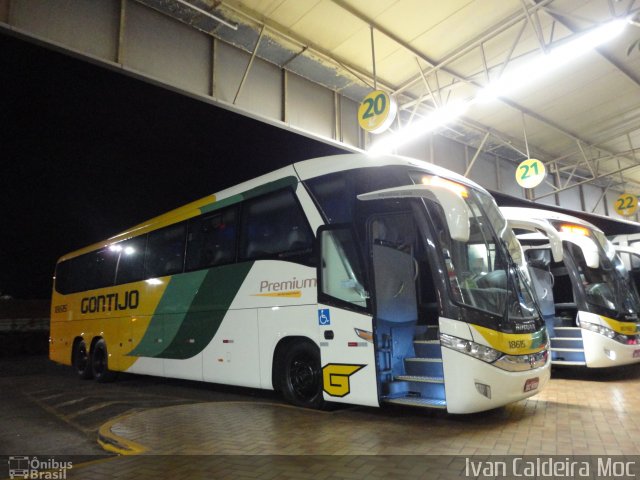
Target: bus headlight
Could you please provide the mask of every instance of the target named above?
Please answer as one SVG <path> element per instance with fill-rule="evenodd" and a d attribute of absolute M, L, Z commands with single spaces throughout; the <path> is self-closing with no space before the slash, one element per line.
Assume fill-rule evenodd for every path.
<path fill-rule="evenodd" d="M 495 349 L 467 340 L 441 333 L 440 337 L 442 345 L 482 360 L 504 370 L 511 371 L 526 371 L 541 367 L 547 364 L 548 357 L 548 350 L 546 349 L 536 353 L 524 355 L 507 355 Z"/>
<path fill-rule="evenodd" d="M 441 333 L 440 338 L 442 345 L 486 362 L 491 363 L 498 359 L 502 354 L 502 353 L 492 348 L 467 340 Z"/>
<path fill-rule="evenodd" d="M 581 321 L 580 324 L 581 327 L 599 334 L 603 335 L 620 343 L 626 345 L 635 345 L 639 344 L 639 339 L 640 335 L 628 335 L 620 334 L 609 328 L 604 326 L 592 323 Z"/>

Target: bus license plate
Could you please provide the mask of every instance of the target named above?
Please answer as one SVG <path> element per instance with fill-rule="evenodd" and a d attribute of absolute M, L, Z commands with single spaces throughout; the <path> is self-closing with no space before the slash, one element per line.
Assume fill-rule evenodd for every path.
<path fill-rule="evenodd" d="M 528 392 L 537 389 L 539 384 L 539 379 L 540 378 L 536 377 L 535 378 L 529 379 L 525 382 L 524 388 L 524 392 Z"/>
<path fill-rule="evenodd" d="M 633 354 L 633 358 L 640 358 L 640 349 L 636 349 L 638 350 L 634 350 Z"/>

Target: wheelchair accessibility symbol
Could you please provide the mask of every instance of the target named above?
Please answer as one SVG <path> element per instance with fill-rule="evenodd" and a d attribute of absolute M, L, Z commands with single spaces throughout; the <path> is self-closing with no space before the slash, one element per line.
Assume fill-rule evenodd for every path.
<path fill-rule="evenodd" d="M 329 309 L 319 309 L 318 312 L 318 322 L 320 326 L 326 326 L 331 324 L 330 319 L 330 313 Z"/>

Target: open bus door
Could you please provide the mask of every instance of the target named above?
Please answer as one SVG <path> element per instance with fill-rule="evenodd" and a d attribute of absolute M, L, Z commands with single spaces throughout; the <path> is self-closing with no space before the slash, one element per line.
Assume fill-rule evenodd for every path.
<path fill-rule="evenodd" d="M 326 225 L 318 230 L 319 247 L 321 256 L 318 268 L 318 321 L 324 400 L 332 402 L 379 406 L 370 296 L 363 266 L 363 256 L 352 225 Z"/>
<path fill-rule="evenodd" d="M 439 318 L 433 274 L 434 266 L 430 265 L 424 242 L 426 233 L 418 225 L 422 203 L 414 201 L 403 203 L 404 199 L 432 198 L 443 207 L 449 235 L 456 240 L 468 241 L 470 233 L 470 211 L 461 195 L 444 185 L 417 185 L 397 187 L 359 195 L 357 199 L 371 203 L 366 225 L 367 247 L 372 284 L 372 306 L 374 314 L 374 336 L 376 345 L 380 395 L 384 402 L 443 409 L 447 408 L 443 362 L 439 336 Z M 392 212 L 384 203 L 387 198 L 391 200 L 398 210 Z"/>

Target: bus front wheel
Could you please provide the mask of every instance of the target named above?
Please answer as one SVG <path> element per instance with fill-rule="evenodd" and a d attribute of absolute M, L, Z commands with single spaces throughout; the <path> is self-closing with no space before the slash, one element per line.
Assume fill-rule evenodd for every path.
<path fill-rule="evenodd" d="M 94 345 L 91 352 L 91 365 L 94 378 L 101 383 L 109 382 L 115 380 L 116 373 L 108 369 L 108 355 L 106 342 L 102 339 L 99 339 Z"/>
<path fill-rule="evenodd" d="M 84 380 L 92 378 L 93 374 L 88 353 L 86 344 L 84 340 L 80 339 L 75 342 L 72 354 L 72 365 L 79 378 Z"/>
<path fill-rule="evenodd" d="M 324 407 L 322 373 L 320 362 L 320 353 L 317 346 L 309 342 L 299 342 L 291 345 L 284 355 L 281 365 L 281 378 L 279 384 L 283 396 L 288 402 L 301 407 L 320 409 Z"/>

